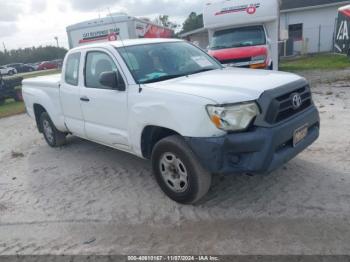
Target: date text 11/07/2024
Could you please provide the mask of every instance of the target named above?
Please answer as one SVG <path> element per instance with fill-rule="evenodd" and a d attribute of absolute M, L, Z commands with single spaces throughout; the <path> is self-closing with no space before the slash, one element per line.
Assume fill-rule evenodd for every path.
<path fill-rule="evenodd" d="M 127 257 L 127 261 L 220 261 L 219 257 L 215 256 L 212 256 L 203 255 L 199 256 L 129 256 Z"/>

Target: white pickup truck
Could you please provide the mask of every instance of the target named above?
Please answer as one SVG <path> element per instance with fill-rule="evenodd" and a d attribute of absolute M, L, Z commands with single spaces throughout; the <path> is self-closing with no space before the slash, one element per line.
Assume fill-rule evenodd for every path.
<path fill-rule="evenodd" d="M 260 70 L 232 68 L 225 68 L 219 63 L 200 49 L 189 43 L 180 40 L 166 39 L 138 39 L 121 42 L 117 41 L 80 47 L 70 50 L 66 56 L 61 75 L 35 78 L 23 81 L 23 94 L 28 114 L 36 120 L 39 131 L 43 133 L 48 144 L 53 147 L 64 145 L 66 136 L 70 134 L 127 152 L 146 159 L 151 159 L 156 180 L 165 194 L 179 203 L 190 204 L 197 202 L 206 194 L 210 187 L 212 174 L 234 174 L 239 173 L 262 174 L 269 173 L 293 158 L 310 145 L 318 138 L 320 123 L 318 111 L 313 102 L 309 85 L 305 79 L 293 74 Z"/>

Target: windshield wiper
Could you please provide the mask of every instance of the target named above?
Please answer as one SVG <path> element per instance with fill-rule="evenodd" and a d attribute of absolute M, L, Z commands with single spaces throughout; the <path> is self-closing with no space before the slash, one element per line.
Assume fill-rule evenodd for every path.
<path fill-rule="evenodd" d="M 159 77 L 152 79 L 147 80 L 142 82 L 141 84 L 144 84 L 158 82 L 168 80 L 175 78 L 182 77 L 187 75 L 189 74 L 177 74 L 173 75 L 167 75 Z"/>
<path fill-rule="evenodd" d="M 157 82 L 168 80 L 185 76 L 196 74 L 203 72 L 215 70 L 214 68 L 205 68 L 207 69 L 202 69 L 197 71 L 185 73 L 183 74 L 167 75 L 152 79 L 147 80 L 142 82 L 141 84 L 145 84 Z"/>
<path fill-rule="evenodd" d="M 192 72 L 187 75 L 189 75 L 201 73 L 203 72 L 215 70 L 214 68 L 208 68 L 204 69 L 201 69 L 197 71 Z"/>

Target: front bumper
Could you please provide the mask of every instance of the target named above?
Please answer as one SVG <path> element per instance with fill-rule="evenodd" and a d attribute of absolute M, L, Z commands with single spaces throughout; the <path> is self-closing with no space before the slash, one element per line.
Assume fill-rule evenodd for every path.
<path fill-rule="evenodd" d="M 263 174 L 270 173 L 292 159 L 313 143 L 319 136 L 320 121 L 319 114 L 316 107 L 312 106 L 311 108 L 286 122 L 277 126 L 268 128 L 262 127 L 255 127 L 253 131 L 242 133 L 237 133 L 229 134 L 223 137 L 205 138 L 186 138 L 186 140 L 198 158 L 204 168 L 214 174 L 229 174 L 240 173 Z M 300 142 L 295 146 L 293 146 L 294 131 L 306 124 L 309 126 L 308 135 Z"/>

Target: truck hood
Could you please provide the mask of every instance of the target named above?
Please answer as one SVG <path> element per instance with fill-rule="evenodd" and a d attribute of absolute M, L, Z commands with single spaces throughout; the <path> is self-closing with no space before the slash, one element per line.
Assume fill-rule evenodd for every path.
<path fill-rule="evenodd" d="M 225 68 L 187 76 L 165 81 L 147 84 L 145 86 L 169 91 L 183 93 L 205 98 L 219 104 L 234 103 L 257 100 L 261 96 L 263 92 L 272 89 L 303 79 L 299 76 L 293 74 L 281 72 L 262 70 L 231 68 Z"/>

